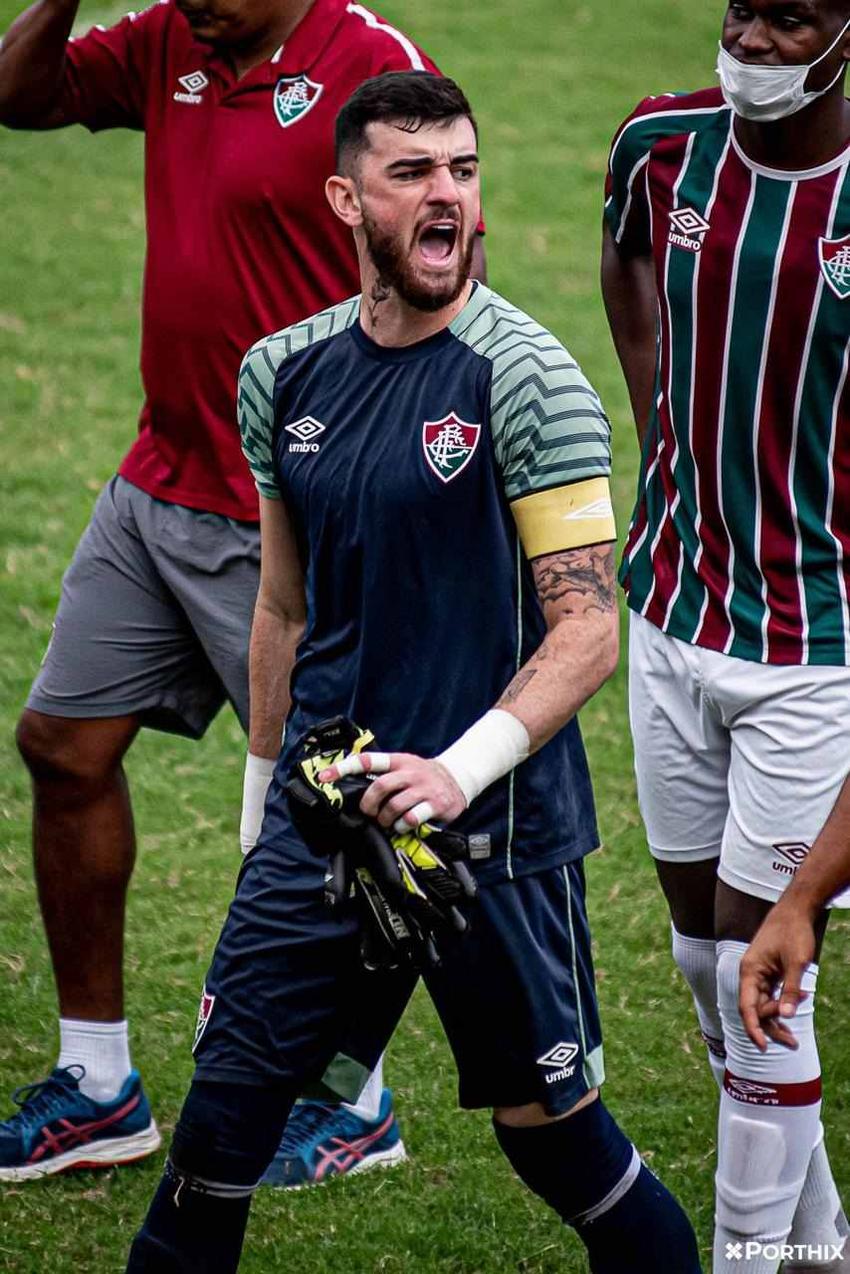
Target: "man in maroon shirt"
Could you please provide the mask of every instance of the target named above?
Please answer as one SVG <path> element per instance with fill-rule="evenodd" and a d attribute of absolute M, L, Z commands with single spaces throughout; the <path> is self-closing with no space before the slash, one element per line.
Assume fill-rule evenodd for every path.
<path fill-rule="evenodd" d="M 259 571 L 257 491 L 242 457 L 234 406 L 237 370 L 245 350 L 264 333 L 290 324 L 358 291 L 354 243 L 324 199 L 324 181 L 333 168 L 333 122 L 339 108 L 361 81 L 388 70 L 435 68 L 408 38 L 358 3 L 337 0 L 164 0 L 108 29 L 69 39 L 79 0 L 38 0 L 15 21 L 0 47 L 0 122 L 15 128 L 48 129 L 80 122 L 91 130 L 121 126 L 144 130 L 147 251 L 144 283 L 141 364 L 145 395 L 137 439 L 101 496 L 65 578 L 51 644 L 19 724 L 18 743 L 34 783 L 35 862 L 39 896 L 59 992 L 61 1052 L 54 1074 L 15 1118 L 0 1126 L 0 1179 L 30 1179 L 80 1165 L 124 1163 L 155 1150 L 160 1138 L 130 1058 L 123 1008 L 122 961 L 125 895 L 135 856 L 132 816 L 121 760 L 142 725 L 200 737 L 226 698 L 248 725 L 248 640 Z M 375 1162 L 398 1156 L 398 1133 L 378 1074 L 367 1086 L 370 1098 L 346 1115 L 389 1128 L 392 1144 L 376 1141 Z M 257 835 L 268 777 L 249 756 L 242 833 L 243 850 Z M 43 1132 L 52 1122 L 82 1118 L 98 1130 L 84 1146 Z M 355 1096 L 368 1072 L 351 1060 L 337 1069 L 336 1089 Z M 287 1185 L 310 1179 L 309 1161 L 294 1155 L 282 1165 Z"/>

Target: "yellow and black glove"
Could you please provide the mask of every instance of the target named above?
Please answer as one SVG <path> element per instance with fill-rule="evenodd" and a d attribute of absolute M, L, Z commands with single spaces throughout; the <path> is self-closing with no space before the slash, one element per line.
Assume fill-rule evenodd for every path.
<path fill-rule="evenodd" d="M 348 777 L 329 783 L 319 783 L 318 774 L 351 753 L 374 745 L 374 735 L 341 716 L 315 726 L 304 738 L 286 786 L 293 821 L 309 848 L 330 861 L 325 883 L 325 901 L 334 909 L 353 899 L 357 908 L 361 931 L 361 954 L 368 967 L 394 967 L 408 961 L 421 968 L 440 964 L 440 942 L 449 933 L 464 933 L 469 923 L 463 906 L 476 897 L 477 885 L 467 865 L 468 845 L 466 836 L 427 823 L 403 833 L 389 832 L 359 811 L 361 796 L 372 779 L 368 775 Z"/>

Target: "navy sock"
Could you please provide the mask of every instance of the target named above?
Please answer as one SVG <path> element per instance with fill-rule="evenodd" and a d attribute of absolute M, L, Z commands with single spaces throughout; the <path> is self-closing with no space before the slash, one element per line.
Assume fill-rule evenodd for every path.
<path fill-rule="evenodd" d="M 127 1274 L 233 1274 L 238 1267 L 253 1189 L 276 1151 L 294 1098 L 294 1092 L 243 1085 L 194 1081 L 185 1103 L 173 1140 L 170 1159 L 142 1227 L 130 1251 Z"/>
<path fill-rule="evenodd" d="M 592 1274 L 693 1274 L 701 1274 L 695 1234 L 682 1208 L 669 1192 L 640 1161 L 633 1146 L 598 1099 L 567 1119 L 534 1128 L 510 1128 L 494 1120 L 494 1130 L 503 1152 L 526 1185 L 548 1203 L 577 1232 L 587 1248 Z"/>

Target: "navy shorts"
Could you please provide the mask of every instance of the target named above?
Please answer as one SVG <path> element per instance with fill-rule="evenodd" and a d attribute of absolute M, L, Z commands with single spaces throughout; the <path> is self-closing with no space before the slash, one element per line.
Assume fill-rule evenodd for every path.
<path fill-rule="evenodd" d="M 293 838 L 268 838 L 268 814 L 260 842 L 245 860 L 236 893 L 214 955 L 201 1002 L 195 1048 L 198 1079 L 260 1084 L 286 1082 L 303 1089 L 318 1081 L 334 1056 L 355 1038 L 361 1042 L 351 1090 L 354 1096 L 391 1036 L 417 981 L 413 971 L 371 972 L 360 965 L 355 914 L 331 915 L 323 901 L 323 863 Z M 465 1108 L 516 1106 L 539 1101 L 551 1115 L 563 1113 L 605 1078 L 586 909 L 583 863 L 579 861 L 483 887 L 470 910 L 471 928 L 444 946 L 442 967 L 423 975 L 454 1055 L 459 1077 L 459 1102 Z M 333 1089 L 345 1094 L 338 1075 Z"/>

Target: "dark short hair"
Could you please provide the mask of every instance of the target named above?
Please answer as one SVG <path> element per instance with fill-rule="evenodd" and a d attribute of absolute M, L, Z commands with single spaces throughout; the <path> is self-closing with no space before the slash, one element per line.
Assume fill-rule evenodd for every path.
<path fill-rule="evenodd" d="M 459 117 L 467 117 L 478 137 L 477 124 L 466 96 L 453 80 L 427 71 L 387 72 L 367 80 L 358 87 L 337 115 L 335 130 L 336 168 L 341 174 L 368 145 L 366 127 L 373 122 L 392 122 L 405 131 L 412 133 L 427 124 L 447 125 Z"/>

